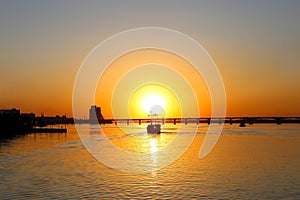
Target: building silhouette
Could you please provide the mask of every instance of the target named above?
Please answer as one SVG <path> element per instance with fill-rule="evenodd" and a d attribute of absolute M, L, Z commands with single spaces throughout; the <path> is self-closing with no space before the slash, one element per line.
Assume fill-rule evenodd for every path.
<path fill-rule="evenodd" d="M 35 114 L 31 113 L 20 113 L 19 109 L 14 108 L 10 110 L 6 109 L 7 110 L 0 110 L 0 137 L 5 136 L 13 135 L 17 133 L 24 133 L 29 132 L 33 129 L 35 122 Z"/>
<path fill-rule="evenodd" d="M 97 107 L 96 105 L 92 105 L 89 110 L 89 122 L 92 123 L 100 123 L 105 120 L 104 119 L 104 118 L 101 112 L 101 107 Z"/>
<path fill-rule="evenodd" d="M 12 115 L 10 116 L 15 115 L 20 115 L 20 110 L 15 108 L 13 108 L 9 110 L 9 109 L 0 110 L 0 115 Z"/>

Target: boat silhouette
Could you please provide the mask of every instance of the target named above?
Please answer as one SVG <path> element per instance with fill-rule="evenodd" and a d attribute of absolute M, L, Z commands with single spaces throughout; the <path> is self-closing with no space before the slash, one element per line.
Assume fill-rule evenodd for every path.
<path fill-rule="evenodd" d="M 147 133 L 152 134 L 160 134 L 161 132 L 161 124 L 157 123 L 156 122 L 154 118 L 156 116 L 158 116 L 158 114 L 151 114 L 147 115 L 151 118 L 151 122 L 150 123 L 147 127 Z"/>

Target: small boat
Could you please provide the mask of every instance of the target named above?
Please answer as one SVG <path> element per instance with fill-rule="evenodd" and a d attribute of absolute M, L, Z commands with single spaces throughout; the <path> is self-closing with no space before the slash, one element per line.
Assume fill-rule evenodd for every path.
<path fill-rule="evenodd" d="M 155 113 L 151 113 L 147 115 L 149 116 L 151 121 L 149 125 L 147 127 L 147 133 L 152 134 L 160 134 L 161 130 L 161 124 L 157 123 L 157 118 L 155 118 L 159 115 Z"/>
<path fill-rule="evenodd" d="M 160 134 L 161 130 L 161 125 L 159 124 L 149 124 L 147 127 L 147 133 L 154 134 Z"/>
<path fill-rule="evenodd" d="M 246 127 L 246 126 L 245 122 L 241 122 L 239 126 L 240 127 Z"/>

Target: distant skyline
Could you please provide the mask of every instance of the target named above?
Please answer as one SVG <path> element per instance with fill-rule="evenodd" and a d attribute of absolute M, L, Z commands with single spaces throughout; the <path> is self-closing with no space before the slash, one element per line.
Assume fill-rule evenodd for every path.
<path fill-rule="evenodd" d="M 72 116 L 72 96 L 73 86 L 77 71 L 84 59 L 93 48 L 99 43 L 112 35 L 131 28 L 155 26 L 173 29 L 184 33 L 192 37 L 206 49 L 218 67 L 223 78 L 227 96 L 227 116 L 293 116 L 300 115 L 300 49 L 300 1 L 295 0 L 279 1 L 274 0 L 258 1 L 180 1 L 176 0 L 168 1 L 115 1 L 81 1 L 77 0 L 53 1 L 0 1 L 0 105 L 0 109 L 18 108 L 23 112 L 33 112 L 39 115 L 42 111 L 46 115 L 66 114 Z M 97 93 L 96 104 L 101 107 L 104 117 L 110 118 L 112 114 L 108 99 L 101 99 L 101 95 Z M 208 94 L 199 87 L 198 98 L 205 98 Z M 88 117 L 88 107 L 82 117 Z M 113 79 L 118 79 L 115 74 Z"/>

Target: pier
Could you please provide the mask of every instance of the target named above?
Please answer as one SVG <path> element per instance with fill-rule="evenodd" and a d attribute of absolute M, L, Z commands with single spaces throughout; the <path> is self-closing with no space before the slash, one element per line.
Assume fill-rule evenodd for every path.
<path fill-rule="evenodd" d="M 30 132 L 27 133 L 67 133 L 67 129 L 65 128 L 34 128 L 28 131 Z"/>

